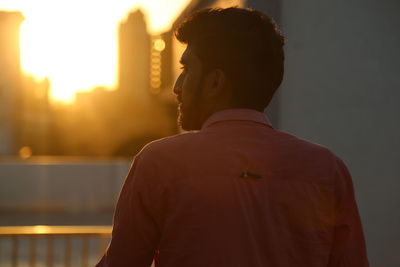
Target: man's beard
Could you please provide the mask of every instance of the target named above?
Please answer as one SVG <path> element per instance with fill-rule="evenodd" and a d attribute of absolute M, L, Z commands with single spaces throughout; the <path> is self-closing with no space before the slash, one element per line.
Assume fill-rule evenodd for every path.
<path fill-rule="evenodd" d="M 179 114 L 178 119 L 178 123 L 181 127 L 183 129 L 188 131 L 193 130 L 198 130 L 202 127 L 201 114 L 202 114 L 200 102 L 202 102 L 197 98 L 196 98 L 194 103 L 193 104 L 192 102 L 190 106 L 185 106 L 182 104 L 180 104 L 178 110 Z"/>
<path fill-rule="evenodd" d="M 204 110 L 203 112 L 204 106 L 202 103 L 201 91 L 203 87 L 204 83 L 204 76 L 202 76 L 197 88 L 196 87 L 195 93 L 192 99 L 192 103 L 189 105 L 184 105 L 184 103 L 179 103 L 178 110 L 178 123 L 181 127 L 183 129 L 188 131 L 193 130 L 200 130 L 203 122 Z"/>

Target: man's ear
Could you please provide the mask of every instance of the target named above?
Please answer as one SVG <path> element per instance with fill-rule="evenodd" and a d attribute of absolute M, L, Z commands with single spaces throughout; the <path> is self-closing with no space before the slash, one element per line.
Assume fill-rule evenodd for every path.
<path fill-rule="evenodd" d="M 227 78 L 225 72 L 220 69 L 214 69 L 210 71 L 209 72 L 206 77 L 205 86 L 206 89 L 204 93 L 206 97 L 214 97 L 218 96 L 222 94 L 226 88 L 227 84 Z"/>

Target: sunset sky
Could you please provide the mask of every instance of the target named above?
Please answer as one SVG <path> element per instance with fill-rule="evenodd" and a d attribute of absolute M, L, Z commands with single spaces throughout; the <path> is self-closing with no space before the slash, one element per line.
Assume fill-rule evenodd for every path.
<path fill-rule="evenodd" d="M 139 7 L 143 9 L 149 22 L 148 29 L 153 34 L 161 33 L 169 28 L 174 20 L 191 0 L 97 0 L 11 0 L 0 0 L 0 10 L 10 10 L 21 11 L 25 18 L 21 26 L 21 60 L 23 71 L 33 75 L 39 79 L 49 77 L 51 84 L 51 94 L 53 99 L 65 102 L 71 102 L 76 91 L 84 91 L 100 85 L 111 88 L 115 86 L 117 73 L 117 35 L 118 25 L 130 11 Z"/>

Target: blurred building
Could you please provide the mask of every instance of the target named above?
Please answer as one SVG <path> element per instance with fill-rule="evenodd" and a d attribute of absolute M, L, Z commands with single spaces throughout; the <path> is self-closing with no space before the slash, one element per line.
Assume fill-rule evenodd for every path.
<path fill-rule="evenodd" d="M 18 12 L 0 12 L 0 64 L 1 68 L 0 77 L 0 156 L 7 156 L 19 154 L 23 157 L 29 157 L 33 152 L 37 154 L 47 154 L 50 150 L 49 133 L 50 117 L 49 98 L 48 94 L 49 90 L 49 81 L 45 79 L 41 81 L 37 81 L 34 77 L 22 74 L 20 60 L 20 25 L 23 20 L 22 14 Z"/>
<path fill-rule="evenodd" d="M 150 60 L 151 38 L 147 31 L 144 16 L 141 10 L 136 10 L 128 15 L 127 19 L 120 24 L 119 32 L 118 71 L 118 88 L 121 94 L 124 94 L 128 97 L 133 98 L 133 101 L 138 100 L 144 104 L 148 101 L 149 95 L 146 89 L 148 89 L 150 84 Z"/>
<path fill-rule="evenodd" d="M 16 144 L 18 137 L 19 115 L 18 110 L 19 108 L 18 103 L 21 96 L 21 78 L 20 55 L 20 43 L 19 39 L 20 33 L 20 25 L 24 19 L 21 13 L 17 12 L 6 12 L 0 11 L 0 65 L 1 69 L 0 74 L 0 155 L 8 155 L 16 152 L 17 149 Z"/>

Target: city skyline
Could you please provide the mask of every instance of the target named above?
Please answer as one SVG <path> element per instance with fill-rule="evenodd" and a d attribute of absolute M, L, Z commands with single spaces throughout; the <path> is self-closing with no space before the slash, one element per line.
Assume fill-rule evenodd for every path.
<path fill-rule="evenodd" d="M 0 12 L 0 19 L 2 47 L 0 56 L 8 69 L 3 75 L 0 80 L 4 84 L 3 93 L 7 98 L 2 99 L 4 119 L 1 123 L 0 136 L 4 137 L 0 146 L 0 155 L 18 155 L 22 158 L 41 155 L 129 156 L 135 154 L 151 138 L 159 138 L 176 133 L 175 118 L 172 106 L 175 104 L 171 93 L 172 81 L 171 42 L 172 32 L 152 37 L 147 30 L 147 23 L 141 10 L 131 12 L 126 20 L 119 25 L 118 48 L 118 65 L 119 73 L 116 89 L 111 91 L 103 86 L 98 86 L 87 92 L 78 92 L 73 105 L 61 106 L 50 105 L 49 89 L 50 81 L 37 82 L 34 77 L 21 74 L 19 55 L 19 26 L 23 18 L 20 12 Z"/>
<path fill-rule="evenodd" d="M 5 1 L 0 4 L 0 10 L 19 10 L 25 18 L 21 26 L 21 66 L 24 73 L 33 76 L 39 81 L 48 78 L 50 82 L 50 95 L 52 102 L 61 101 L 65 103 L 72 102 L 79 91 L 89 91 L 100 86 L 111 90 L 116 89 L 118 80 L 118 28 L 120 23 L 127 19 L 127 15 L 135 9 L 142 9 L 148 24 L 147 31 L 156 36 L 170 28 L 174 20 L 190 1 L 186 0 L 168 1 L 168 9 L 158 8 L 165 6 L 165 2 L 159 1 L 123 1 L 111 6 L 109 2 L 99 3 L 88 2 L 84 5 L 76 1 L 65 3 L 61 5 L 42 0 L 29 5 L 27 1 Z"/>

